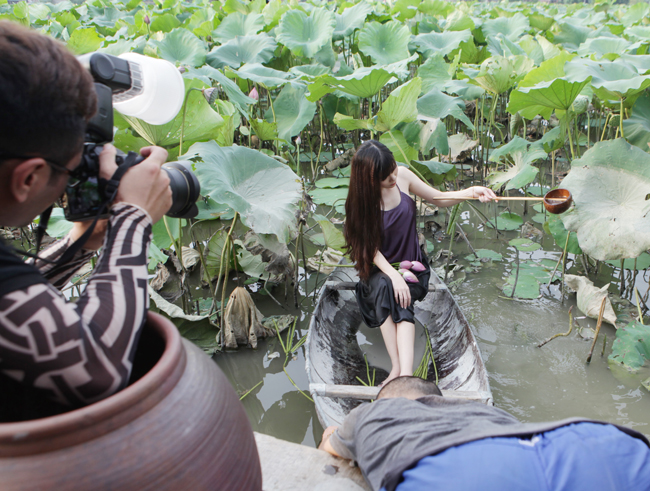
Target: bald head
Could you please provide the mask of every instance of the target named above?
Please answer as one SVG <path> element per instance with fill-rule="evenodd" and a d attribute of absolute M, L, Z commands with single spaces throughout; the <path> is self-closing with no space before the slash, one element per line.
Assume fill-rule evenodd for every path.
<path fill-rule="evenodd" d="M 401 376 L 392 380 L 384 386 L 378 394 L 377 399 L 402 397 L 410 399 L 415 399 L 429 395 L 437 395 L 442 396 L 441 392 L 435 383 L 424 380 L 418 377 L 410 376 Z"/>

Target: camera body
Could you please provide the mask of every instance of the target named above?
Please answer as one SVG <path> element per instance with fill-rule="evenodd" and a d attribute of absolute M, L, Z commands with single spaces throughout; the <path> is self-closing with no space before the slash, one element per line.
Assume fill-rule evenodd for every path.
<path fill-rule="evenodd" d="M 78 58 L 94 78 L 97 97 L 97 114 L 88 122 L 81 162 L 75 171 L 75 176 L 81 181 L 73 186 L 67 186 L 62 202 L 66 219 L 70 221 L 82 221 L 108 216 L 106 206 L 112 198 L 113 192 L 99 174 L 100 169 L 99 156 L 105 144 L 113 140 L 113 102 L 121 101 L 140 96 L 145 91 L 143 74 L 138 63 L 102 53 L 92 53 Z M 191 162 L 168 162 L 161 167 L 169 174 L 173 205 L 166 216 L 177 218 L 193 218 L 199 213 L 196 203 L 200 193 L 200 185 L 191 167 Z M 116 160 L 118 168 L 126 163 L 127 157 L 131 160 L 130 165 L 136 165 L 142 161 L 142 157 L 131 152 L 127 155 L 118 150 Z"/>

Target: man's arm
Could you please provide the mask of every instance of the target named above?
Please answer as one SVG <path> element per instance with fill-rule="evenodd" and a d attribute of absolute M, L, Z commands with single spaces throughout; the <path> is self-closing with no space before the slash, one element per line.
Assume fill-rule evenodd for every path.
<path fill-rule="evenodd" d="M 330 437 L 338 427 L 336 426 L 330 426 L 325 429 L 323 433 L 322 440 L 318 448 L 327 452 L 336 457 L 343 458 L 342 456 L 338 454 L 332 446 L 330 442 Z"/>

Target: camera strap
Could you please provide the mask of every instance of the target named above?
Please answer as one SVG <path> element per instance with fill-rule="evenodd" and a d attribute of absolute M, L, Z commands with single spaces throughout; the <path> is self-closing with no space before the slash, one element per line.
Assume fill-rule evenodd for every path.
<path fill-rule="evenodd" d="M 92 234 L 100 216 L 106 212 L 109 205 L 115 199 L 121 178 L 132 167 L 143 160 L 136 152 L 129 151 L 125 158 L 123 163 L 119 166 L 110 179 L 100 179 L 104 187 L 106 200 L 98 212 L 92 223 L 88 228 L 64 253 L 58 260 L 54 261 L 42 258 L 35 254 L 14 249 L 18 253 L 50 264 L 59 265 L 65 264 L 71 260 L 77 252 L 81 250 Z M 53 207 L 53 204 L 40 215 L 39 222 L 36 231 L 36 252 L 40 249 L 41 242 L 46 230 Z"/>

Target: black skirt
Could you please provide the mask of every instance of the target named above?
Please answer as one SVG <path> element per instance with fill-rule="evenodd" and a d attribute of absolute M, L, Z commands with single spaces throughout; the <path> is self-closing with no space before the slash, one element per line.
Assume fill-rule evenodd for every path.
<path fill-rule="evenodd" d="M 402 308 L 395 299 L 392 282 L 388 276 L 375 266 L 366 282 L 361 281 L 357 283 L 355 291 L 358 306 L 366 326 L 373 328 L 380 327 L 390 315 L 395 323 L 404 322 L 414 323 L 414 302 L 423 300 L 428 292 L 428 286 L 431 272 L 428 264 L 425 260 L 424 265 L 427 270 L 420 272 L 412 272 L 417 276 L 419 283 L 407 283 L 411 294 L 411 304 L 406 308 Z"/>

